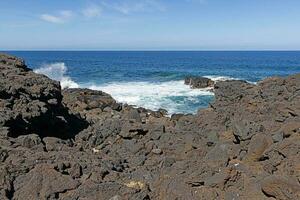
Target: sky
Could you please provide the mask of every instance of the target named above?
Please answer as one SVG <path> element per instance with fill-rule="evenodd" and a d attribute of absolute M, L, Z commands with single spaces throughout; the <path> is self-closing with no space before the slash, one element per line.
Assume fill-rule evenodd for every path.
<path fill-rule="evenodd" d="M 0 0 L 0 50 L 7 50 L 300 50 L 300 0 L 294 0 L 8 0 Z"/>

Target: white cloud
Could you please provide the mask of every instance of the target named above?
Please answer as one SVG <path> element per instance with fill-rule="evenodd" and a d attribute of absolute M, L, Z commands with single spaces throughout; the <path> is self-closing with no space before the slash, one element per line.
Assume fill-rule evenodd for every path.
<path fill-rule="evenodd" d="M 186 2 L 200 3 L 201 4 L 207 3 L 206 0 L 186 0 Z"/>
<path fill-rule="evenodd" d="M 165 8 L 159 1 L 155 0 L 125 0 L 127 1 L 123 1 L 115 3 L 103 3 L 103 5 L 109 8 L 119 12 L 126 15 L 133 13 L 142 12 L 161 11 L 165 11 Z"/>
<path fill-rule="evenodd" d="M 43 14 L 39 17 L 43 20 L 51 23 L 61 23 L 59 24 L 67 22 L 73 15 L 73 12 L 69 10 L 62 10 L 64 11 L 60 11 L 57 15 Z"/>
<path fill-rule="evenodd" d="M 82 9 L 82 13 L 85 17 L 89 18 L 92 18 L 101 16 L 102 11 L 101 7 L 94 5 L 92 5 L 88 7 L 83 10 Z"/>

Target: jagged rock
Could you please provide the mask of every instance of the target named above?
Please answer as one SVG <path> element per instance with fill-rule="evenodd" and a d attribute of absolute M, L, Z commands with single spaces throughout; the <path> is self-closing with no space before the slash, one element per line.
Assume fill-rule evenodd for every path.
<path fill-rule="evenodd" d="M 152 152 L 154 154 L 159 154 L 157 155 L 162 154 L 162 150 L 158 148 L 156 149 L 152 149 L 151 153 Z"/>
<path fill-rule="evenodd" d="M 30 148 L 38 148 L 39 145 L 41 149 L 43 148 L 43 145 L 40 145 L 42 143 L 41 139 L 38 135 L 34 134 L 30 134 L 28 135 L 23 135 L 18 137 L 17 140 L 23 147 Z"/>
<path fill-rule="evenodd" d="M 95 147 L 102 144 L 109 136 L 115 136 L 119 134 L 122 128 L 122 125 L 120 120 L 116 119 L 106 119 L 101 123 L 97 123 L 90 126 L 86 129 L 79 133 L 76 137 L 77 140 L 87 141 L 90 147 Z"/>
<path fill-rule="evenodd" d="M 263 156 L 265 150 L 273 143 L 272 140 L 271 136 L 268 135 L 258 134 L 254 136 L 253 136 L 250 142 L 247 155 L 246 156 L 245 160 L 250 161 L 259 161 Z"/>
<path fill-rule="evenodd" d="M 22 199 L 26 200 L 39 199 L 51 199 L 59 197 L 60 193 L 64 193 L 70 190 L 74 190 L 79 184 L 77 181 L 73 180 L 70 176 L 64 175 L 54 170 L 51 166 L 45 165 L 38 165 L 27 174 L 19 177 L 14 181 L 14 187 L 16 191 L 14 195 L 14 199 Z"/>
<path fill-rule="evenodd" d="M 220 145 L 216 145 L 213 149 L 208 152 L 205 158 L 205 160 L 210 167 L 217 167 L 226 166 L 229 160 L 229 156 L 227 150 L 228 152 L 228 145 L 224 144 L 218 144 Z"/>
<path fill-rule="evenodd" d="M 42 139 L 44 140 L 43 141 L 45 145 L 47 151 L 60 151 L 68 149 L 69 145 L 70 147 L 69 141 L 66 141 L 59 138 L 51 137 L 46 137 Z"/>
<path fill-rule="evenodd" d="M 73 178 L 79 178 L 82 174 L 82 166 L 81 168 L 80 164 L 76 163 L 74 164 L 73 164 L 69 172 L 69 173 L 72 177 Z"/>
<path fill-rule="evenodd" d="M 113 110 L 121 110 L 121 104 L 118 104 L 110 95 L 105 93 L 101 91 L 96 91 L 88 89 L 83 89 L 77 88 L 75 89 L 66 89 L 62 91 L 63 97 L 63 104 L 68 108 L 70 113 L 77 115 L 79 114 L 82 118 L 86 119 L 91 122 L 97 121 L 99 119 L 97 115 L 101 115 L 101 114 L 104 110 L 109 108 Z"/>
<path fill-rule="evenodd" d="M 253 86 L 245 81 L 237 80 L 232 80 L 230 81 L 221 81 L 216 83 L 214 87 L 215 91 L 214 90 L 216 100 L 215 104 L 220 104 L 218 106 L 231 104 L 239 100 L 244 96 L 246 96 L 248 91 L 250 91 L 251 87 L 253 87 Z M 248 90 L 245 90 L 245 88 L 248 88 Z"/>
<path fill-rule="evenodd" d="M 44 76 L 36 74 L 26 67 L 23 61 L 14 57 L 0 54 L 0 199 L 117 199 L 196 199 L 299 199 L 299 192 L 300 146 L 300 73 L 284 78 L 270 78 L 253 85 L 243 81 L 221 81 L 214 85 L 215 99 L 207 109 L 202 109 L 195 115 L 173 115 L 170 119 L 164 110 L 154 111 L 118 103 L 109 95 L 103 92 L 84 89 L 68 89 L 61 92 L 59 83 Z"/>
<path fill-rule="evenodd" d="M 129 123 L 125 123 L 127 124 L 124 124 L 120 133 L 118 134 L 122 137 L 128 139 L 137 138 L 143 136 L 148 133 L 149 130 L 142 124 L 138 123 L 133 123 L 135 124 Z"/>
<path fill-rule="evenodd" d="M 211 79 L 203 77 L 186 77 L 184 82 L 185 82 L 186 85 L 188 85 L 192 88 L 200 88 L 213 87 L 214 85 L 214 81 L 211 80 Z"/>
<path fill-rule="evenodd" d="M 59 82 L 52 80 L 45 76 L 35 73 L 25 65 L 23 60 L 3 54 L 0 54 L 0 115 L 0 126 L 9 128 L 9 135 L 15 137 L 26 134 L 35 133 L 41 136 L 51 135 L 52 134 L 63 137 L 63 134 L 67 135 L 67 121 L 60 116 L 65 115 L 64 109 L 61 105 L 62 97 L 61 90 Z"/>
<path fill-rule="evenodd" d="M 2 149 L 0 145 L 0 162 L 4 162 L 5 160 L 8 156 L 8 151 L 6 149 Z"/>
<path fill-rule="evenodd" d="M 261 186 L 263 192 L 269 197 L 273 197 L 277 199 L 283 200 L 288 199 L 292 200 L 300 198 L 300 185 L 298 181 L 293 178 L 289 177 L 276 176 L 274 175 L 266 178 L 262 181 Z"/>
<path fill-rule="evenodd" d="M 135 120 L 135 122 L 142 122 L 140 115 L 137 109 L 130 109 L 128 112 L 127 116 L 126 117 L 130 120 Z"/>
<path fill-rule="evenodd" d="M 1 199 L 10 199 L 12 198 L 13 190 L 13 178 L 10 174 L 6 166 L 0 166 L 0 195 Z"/>

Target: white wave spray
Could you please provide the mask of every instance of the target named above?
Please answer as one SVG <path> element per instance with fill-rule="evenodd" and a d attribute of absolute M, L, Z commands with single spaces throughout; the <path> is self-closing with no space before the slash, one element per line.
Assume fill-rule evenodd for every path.
<path fill-rule="evenodd" d="M 43 65 L 40 69 L 33 70 L 37 73 L 46 75 L 52 79 L 59 81 L 62 88 L 72 88 L 85 87 L 90 89 L 103 91 L 109 94 L 119 102 L 139 107 L 144 107 L 153 110 L 158 110 L 159 108 L 163 108 L 167 110 L 169 114 L 178 113 L 195 113 L 201 100 L 203 101 L 204 96 L 213 96 L 212 88 L 196 89 L 191 89 L 190 86 L 184 84 L 183 80 L 178 81 L 156 82 L 114 82 L 100 85 L 94 84 L 82 84 L 80 85 L 71 79 L 71 77 L 67 76 L 67 66 L 62 62 L 59 63 L 55 63 Z M 223 76 L 204 76 L 215 81 L 235 80 L 234 78 Z"/>
<path fill-rule="evenodd" d="M 209 75 L 207 76 L 203 76 L 210 79 L 214 81 L 215 82 L 223 81 L 232 80 L 239 80 L 237 79 L 232 77 L 226 76 L 221 76 L 213 75 Z"/>
<path fill-rule="evenodd" d="M 46 75 L 50 78 L 55 80 L 60 81 L 61 87 L 64 88 L 77 88 L 80 86 L 75 82 L 70 78 L 70 77 L 66 75 L 67 71 L 67 66 L 62 62 L 58 62 L 60 63 L 55 63 L 43 65 L 42 67 L 35 70 L 33 71 L 40 74 L 42 74 Z"/>
<path fill-rule="evenodd" d="M 101 90 L 112 95 L 117 101 L 140 107 L 143 107 L 154 110 L 161 108 L 168 110 L 169 114 L 180 112 L 185 112 L 181 109 L 187 101 L 194 102 L 198 101 L 199 96 L 209 96 L 213 95 L 211 88 L 199 89 L 192 89 L 187 85 L 185 85 L 183 80 L 181 81 L 172 81 L 155 83 L 147 82 L 136 82 L 116 83 L 112 83 L 104 85 L 90 85 L 89 88 L 96 90 Z"/>

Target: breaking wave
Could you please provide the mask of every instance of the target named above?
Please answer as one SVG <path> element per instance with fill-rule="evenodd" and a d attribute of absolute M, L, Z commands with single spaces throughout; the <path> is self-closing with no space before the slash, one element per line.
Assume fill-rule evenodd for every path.
<path fill-rule="evenodd" d="M 34 70 L 34 72 L 41 74 L 47 75 L 50 78 L 55 80 L 60 81 L 61 87 L 64 88 L 78 88 L 79 86 L 79 84 L 78 84 L 72 80 L 69 76 L 66 75 L 68 69 L 64 62 L 60 62 L 58 63 L 46 64 L 44 65 L 40 68 Z"/>
<path fill-rule="evenodd" d="M 187 85 L 185 85 L 183 80 L 181 81 L 173 81 L 153 83 L 154 82 L 134 82 L 118 83 L 116 82 L 108 84 L 102 85 L 90 85 L 89 88 L 96 90 L 101 90 L 112 95 L 117 101 L 140 107 L 143 107 L 154 110 L 158 110 L 159 108 L 163 108 L 167 110 L 169 114 L 178 113 L 195 113 L 195 107 L 201 107 L 201 105 L 207 105 L 208 102 L 213 95 L 211 88 L 199 89 L 192 89 Z M 210 99 L 202 98 L 199 98 L 206 96 Z"/>
<path fill-rule="evenodd" d="M 184 84 L 184 80 L 175 81 L 157 82 L 114 82 L 103 84 L 93 84 L 87 83 L 83 84 L 79 84 L 72 80 L 67 74 L 68 69 L 64 62 L 57 62 L 59 63 L 46 64 L 34 71 L 38 73 L 46 75 L 52 79 L 59 81 L 62 88 L 74 88 L 83 87 L 91 89 L 104 91 L 110 95 L 119 102 L 128 104 L 153 110 L 157 110 L 161 108 L 166 109 L 169 114 L 178 113 L 195 113 L 200 107 L 206 107 L 213 98 L 212 88 L 196 89 L 191 89 L 190 86 Z M 204 76 L 215 81 L 235 80 L 235 78 L 224 76 Z"/>
<path fill-rule="evenodd" d="M 239 80 L 237 79 L 232 77 L 226 76 L 221 76 L 212 75 L 208 76 L 203 76 L 210 79 L 216 82 L 220 81 L 235 80 Z"/>

